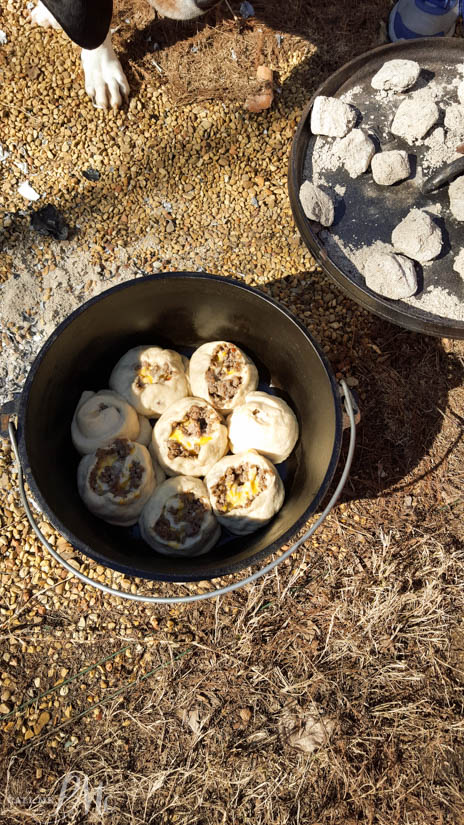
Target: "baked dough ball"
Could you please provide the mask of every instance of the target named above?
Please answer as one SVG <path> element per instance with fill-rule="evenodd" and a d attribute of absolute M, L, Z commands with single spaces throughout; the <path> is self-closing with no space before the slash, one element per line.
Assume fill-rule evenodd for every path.
<path fill-rule="evenodd" d="M 139 519 L 139 526 L 143 538 L 154 550 L 165 555 L 191 557 L 207 553 L 219 539 L 221 531 L 220 527 L 212 512 L 206 486 L 200 479 L 189 476 L 176 476 L 165 481 L 156 489 L 146 504 Z"/>
<path fill-rule="evenodd" d="M 134 408 L 119 394 L 110 390 L 103 390 L 96 393 L 89 391 L 83 392 L 76 408 L 71 425 L 71 437 L 76 450 L 82 455 L 92 453 L 99 447 L 106 446 L 117 438 L 127 438 L 138 441 L 141 434 L 141 422 Z M 143 425 L 143 435 L 147 436 L 145 426 Z"/>
<path fill-rule="evenodd" d="M 149 346 L 140 346 L 130 350 L 118 361 L 111 374 L 109 382 L 110 387 L 122 395 L 136 410 L 141 415 L 158 418 L 173 402 L 188 395 L 189 388 L 182 358 L 176 351 Z"/>
<path fill-rule="evenodd" d="M 161 484 L 162 482 L 166 480 L 166 474 L 160 465 L 156 457 L 156 456 L 152 441 L 151 440 L 148 449 L 149 453 L 152 460 L 153 469 L 156 482 L 157 485 Z"/>
<path fill-rule="evenodd" d="M 228 528 L 233 534 L 244 535 L 253 532 L 268 522 L 280 509 L 284 500 L 284 487 L 279 475 L 273 464 L 265 457 L 253 450 L 250 450 L 239 454 L 226 456 L 215 464 L 204 479 L 208 490 L 213 512 L 220 524 Z"/>
<path fill-rule="evenodd" d="M 228 433 L 221 417 L 203 398 L 187 397 L 173 404 L 160 418 L 156 423 L 153 432 L 152 443 L 157 461 L 169 476 L 188 475 L 197 477 L 204 476 L 208 471 L 228 450 Z"/>
<path fill-rule="evenodd" d="M 149 444 L 151 443 L 152 431 L 152 426 L 147 418 L 143 416 L 139 415 L 138 416 L 140 427 L 140 431 L 138 436 L 135 440 L 139 443 L 148 448 Z"/>
<path fill-rule="evenodd" d="M 297 440 L 299 431 L 298 424 L 295 414 L 286 402 L 280 398 L 261 391 L 257 391 L 246 394 L 245 403 L 234 409 L 228 419 L 230 447 L 233 453 L 239 453 L 252 449 L 269 458 L 272 462 L 277 463 L 284 461 L 291 453 Z"/>
<path fill-rule="evenodd" d="M 93 514 L 110 523 L 125 526 L 135 524 L 146 502 L 155 488 L 155 481 L 152 463 L 148 450 L 142 445 L 128 439 L 117 439 L 107 446 L 99 448 L 93 453 L 82 458 L 79 464 L 77 474 L 78 491 L 86 506 Z"/>
<path fill-rule="evenodd" d="M 224 341 L 214 341 L 202 345 L 191 355 L 189 370 L 189 377 L 192 395 L 204 398 L 216 409 L 223 413 L 229 413 L 234 408 L 243 402 L 247 393 L 257 388 L 259 379 L 256 367 L 248 356 L 238 347 L 232 343 Z"/>

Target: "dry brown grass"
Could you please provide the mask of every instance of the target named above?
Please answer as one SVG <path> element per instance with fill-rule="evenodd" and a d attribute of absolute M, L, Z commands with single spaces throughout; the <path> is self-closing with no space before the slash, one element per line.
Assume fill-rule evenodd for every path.
<path fill-rule="evenodd" d="M 193 640 L 183 644 L 164 631 L 150 640 L 138 633 L 133 644 L 138 678 L 148 666 L 165 665 L 141 687 L 132 689 L 103 707 L 100 721 L 74 724 L 82 743 L 70 753 L 60 749 L 46 768 L 46 740 L 4 756 L 7 769 L 2 823 L 24 822 L 52 822 L 64 775 L 77 770 L 95 791 L 100 784 L 111 808 L 110 823 L 258 823 L 375 823 L 381 825 L 406 822 L 417 825 L 440 822 L 460 823 L 464 802 L 463 724 L 464 676 L 462 613 L 464 606 L 464 551 L 447 538 L 445 529 L 434 536 L 417 534 L 414 541 L 403 545 L 400 530 L 365 531 L 362 554 L 349 548 L 350 532 L 346 530 L 343 555 L 335 559 L 324 548 L 298 560 L 298 570 L 287 570 L 214 605 L 200 605 L 178 610 L 177 631 L 191 629 Z M 328 745 L 309 755 L 296 752 L 281 735 L 281 721 L 289 711 L 303 722 L 309 713 L 328 717 L 336 727 Z M 49 775 L 46 804 L 14 805 L 12 800 L 38 785 L 34 773 L 41 765 Z M 62 809 L 68 823 L 98 820 L 83 818 L 82 800 L 70 799 Z"/>

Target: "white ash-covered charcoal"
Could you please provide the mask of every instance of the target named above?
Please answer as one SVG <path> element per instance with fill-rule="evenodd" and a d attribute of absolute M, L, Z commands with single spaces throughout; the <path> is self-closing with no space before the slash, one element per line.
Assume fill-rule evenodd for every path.
<path fill-rule="evenodd" d="M 348 104 L 336 98 L 323 96 L 317 96 L 314 102 L 311 115 L 311 129 L 313 133 L 333 137 L 344 137 L 355 125 L 357 118 L 357 110 Z"/>
<path fill-rule="evenodd" d="M 403 138 L 409 142 L 413 142 L 422 139 L 426 134 L 439 119 L 439 110 L 432 98 L 424 95 L 417 95 L 403 101 L 397 109 L 391 128 L 391 132 L 395 135 Z"/>
<path fill-rule="evenodd" d="M 305 215 L 310 219 L 318 222 L 324 226 L 330 227 L 334 219 L 334 204 L 331 198 L 320 188 L 316 186 L 309 181 L 305 181 L 300 188 L 299 197 Z"/>
<path fill-rule="evenodd" d="M 418 79 L 420 72 L 420 65 L 415 61 L 404 59 L 395 59 L 386 62 L 374 76 L 371 82 L 372 87 L 378 90 L 384 90 L 403 91 L 411 87 Z"/>
<path fill-rule="evenodd" d="M 395 249 L 412 259 L 425 263 L 437 257 L 441 252 L 443 243 L 441 230 L 428 214 L 418 209 L 412 209 L 408 214 L 397 226 L 392 233 L 392 243 Z"/>
<path fill-rule="evenodd" d="M 454 271 L 458 272 L 460 276 L 464 278 L 464 248 L 460 249 L 453 262 L 453 267 Z"/>
<path fill-rule="evenodd" d="M 338 141 L 336 150 L 341 162 L 352 178 L 355 178 L 366 172 L 376 151 L 373 141 L 360 129 L 355 128 L 343 138 Z"/>
<path fill-rule="evenodd" d="M 457 95 L 458 99 L 461 104 L 464 104 L 464 80 L 462 80 L 459 84 L 457 88 Z"/>
<path fill-rule="evenodd" d="M 448 130 L 461 133 L 464 137 L 464 105 L 460 104 L 452 104 L 445 110 L 444 125 Z"/>
<path fill-rule="evenodd" d="M 397 182 L 406 179 L 410 173 L 410 165 L 407 152 L 403 150 L 390 150 L 376 154 L 372 159 L 371 166 L 373 178 L 376 183 L 380 185 L 392 185 Z"/>
<path fill-rule="evenodd" d="M 464 220 L 464 177 L 460 176 L 449 185 L 448 190 L 451 212 L 456 219 L 460 221 Z"/>
<path fill-rule="evenodd" d="M 414 262 L 402 255 L 379 252 L 373 253 L 367 260 L 364 270 L 366 285 L 375 292 L 390 299 L 398 300 L 410 297 L 417 291 L 417 279 Z"/>

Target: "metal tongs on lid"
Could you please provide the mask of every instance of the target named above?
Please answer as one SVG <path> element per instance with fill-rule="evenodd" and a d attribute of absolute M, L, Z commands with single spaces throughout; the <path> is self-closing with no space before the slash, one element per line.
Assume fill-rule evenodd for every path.
<path fill-rule="evenodd" d="M 429 194 L 450 183 L 464 173 L 464 157 L 455 160 L 441 168 L 439 171 L 425 180 L 422 186 L 422 190 L 423 194 Z M 464 154 L 464 144 L 460 144 L 455 150 L 461 154 Z"/>

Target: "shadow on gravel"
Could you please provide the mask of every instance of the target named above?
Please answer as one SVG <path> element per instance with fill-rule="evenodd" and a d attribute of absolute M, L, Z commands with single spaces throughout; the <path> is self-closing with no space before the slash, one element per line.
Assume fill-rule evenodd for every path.
<path fill-rule="evenodd" d="M 329 343 L 328 357 L 337 376 L 349 374 L 357 379 L 357 391 L 362 420 L 358 426 L 355 454 L 349 478 L 341 500 L 385 498 L 434 473 L 434 484 L 447 483 L 447 461 L 464 436 L 464 410 L 447 411 L 449 391 L 464 384 L 464 342 L 449 343 L 441 339 L 408 331 L 366 312 L 353 316 L 357 305 L 335 288 L 327 277 L 327 287 L 331 287 L 337 299 L 344 304 L 346 317 L 355 323 L 353 335 L 346 343 L 331 344 L 330 325 L 303 316 L 299 317 L 322 348 Z M 305 272 L 302 305 L 305 309 L 318 302 L 319 278 L 312 284 Z M 275 281 L 268 291 L 276 300 L 294 310 L 292 290 L 286 291 Z M 342 453 L 337 471 L 337 479 L 341 474 L 348 446 L 348 434 L 344 436 Z M 439 433 L 443 433 L 442 443 L 435 443 Z M 457 354 L 446 350 L 453 348 Z"/>

